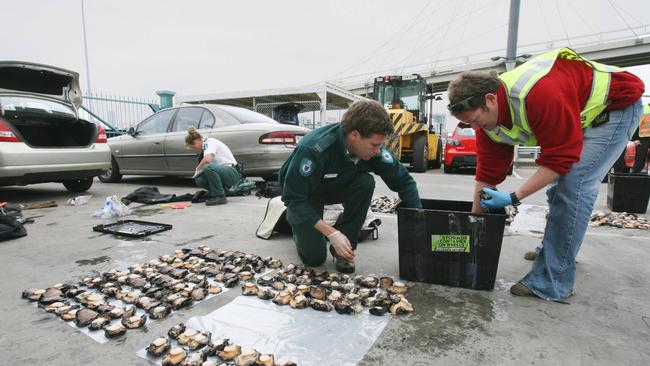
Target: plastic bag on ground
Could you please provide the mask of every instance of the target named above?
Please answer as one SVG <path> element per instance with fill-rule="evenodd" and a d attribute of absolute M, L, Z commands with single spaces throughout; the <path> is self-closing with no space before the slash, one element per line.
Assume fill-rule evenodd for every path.
<path fill-rule="evenodd" d="M 83 196 L 79 196 L 69 199 L 66 203 L 67 205 L 76 206 L 78 206 L 86 204 L 92 197 L 92 195 L 81 195 Z"/>
<path fill-rule="evenodd" d="M 111 196 L 106 198 L 105 203 L 103 208 L 97 210 L 93 213 L 93 217 L 98 218 L 110 218 L 124 216 L 130 214 L 130 209 L 116 196 Z"/>

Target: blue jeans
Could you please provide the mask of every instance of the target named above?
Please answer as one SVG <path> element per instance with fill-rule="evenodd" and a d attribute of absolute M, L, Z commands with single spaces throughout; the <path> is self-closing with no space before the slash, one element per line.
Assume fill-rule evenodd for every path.
<path fill-rule="evenodd" d="M 610 111 L 608 122 L 596 127 L 590 126 L 583 131 L 583 146 L 580 161 L 574 164 L 569 172 L 561 176 L 549 186 L 547 191 L 549 210 L 541 249 L 533 264 L 533 269 L 520 281 L 539 297 L 548 300 L 561 301 L 572 294 L 575 281 L 576 266 L 575 260 L 583 240 L 602 179 L 617 159 L 626 144 L 630 139 L 638 126 L 638 122 L 642 113 L 642 104 L 640 100 L 625 109 Z"/>

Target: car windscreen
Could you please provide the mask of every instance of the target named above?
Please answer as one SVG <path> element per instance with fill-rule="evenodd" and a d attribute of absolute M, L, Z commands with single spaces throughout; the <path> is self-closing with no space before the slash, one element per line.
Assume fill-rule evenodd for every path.
<path fill-rule="evenodd" d="M 76 118 L 75 112 L 67 106 L 63 104 L 43 99 L 34 98 L 19 96 L 0 96 L 0 111 L 2 111 L 2 115 L 13 112 L 17 113 L 44 116 L 59 117 L 70 118 L 68 117 Z"/>
<path fill-rule="evenodd" d="M 278 124 L 278 122 L 264 115 L 247 109 L 229 106 L 220 106 L 219 108 L 223 110 L 238 120 L 241 124 L 256 123 L 267 123 Z"/>
<path fill-rule="evenodd" d="M 464 136 L 468 137 L 475 136 L 475 130 L 471 128 L 466 128 L 458 127 L 456 130 L 456 135 L 459 136 Z"/>

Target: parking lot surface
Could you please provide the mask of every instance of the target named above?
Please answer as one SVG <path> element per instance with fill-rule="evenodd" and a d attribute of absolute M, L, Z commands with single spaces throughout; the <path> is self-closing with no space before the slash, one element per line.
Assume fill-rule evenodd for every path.
<path fill-rule="evenodd" d="M 392 318 L 359 365 L 518 365 L 525 364 L 548 365 L 650 365 L 650 293 L 646 284 L 650 274 L 650 234 L 646 231 L 590 226 L 578 256 L 576 291 L 567 304 L 513 297 L 508 288 L 526 274 L 532 264 L 522 258 L 541 241 L 546 196 L 539 192 L 522 202 L 529 206 L 529 217 L 518 218 L 505 232 L 494 291 L 479 291 L 413 282 L 408 297 L 415 309 L 413 313 Z M 140 239 L 125 239 L 92 231 L 92 226 L 110 221 L 90 217 L 102 205 L 106 196 L 127 194 L 142 186 L 156 186 L 164 193 L 194 193 L 197 189 L 191 180 L 151 177 L 126 177 L 121 184 L 103 184 L 97 180 L 88 193 L 94 197 L 82 206 L 69 206 L 64 203 L 73 196 L 59 184 L 45 184 L 20 187 L 0 187 L 0 200 L 20 203 L 55 200 L 59 207 L 23 211 L 24 217 L 35 216 L 34 223 L 26 225 L 29 236 L 0 243 L 0 333 L 1 365 L 148 365 L 134 354 L 172 326 L 196 315 L 205 315 L 228 303 L 241 293 L 238 289 L 199 303 L 159 321 L 148 323 L 145 330 L 129 331 L 125 337 L 101 344 L 20 298 L 22 291 L 29 287 L 45 288 L 59 282 L 76 281 L 92 274 L 147 261 L 180 248 L 193 248 L 201 245 L 277 257 L 285 263 L 300 263 L 290 236 L 278 235 L 267 241 L 256 238 L 255 232 L 264 215 L 267 200 L 251 196 L 229 198 L 228 205 L 209 207 L 199 203 L 182 210 L 163 209 L 156 205 L 131 204 L 132 218 L 171 224 L 174 229 Z M 372 274 L 398 277 L 397 217 L 390 214 L 378 214 L 382 221 L 378 240 L 360 243 L 357 253 L 357 274 Z M 447 175 L 438 170 L 414 175 L 422 198 L 469 200 L 473 187 L 473 176 L 469 174 Z M 512 191 L 535 171 L 531 168 L 518 169 L 499 189 Z M 606 184 L 602 184 L 595 210 L 606 210 Z M 378 178 L 375 196 L 395 196 Z M 331 259 L 322 268 L 335 271 Z"/>

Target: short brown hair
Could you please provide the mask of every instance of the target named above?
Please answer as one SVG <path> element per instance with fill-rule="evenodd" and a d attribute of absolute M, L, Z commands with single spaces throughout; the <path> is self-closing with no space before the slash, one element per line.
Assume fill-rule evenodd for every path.
<path fill-rule="evenodd" d="M 479 96 L 483 96 L 489 93 L 496 93 L 500 83 L 497 72 L 493 70 L 491 71 L 467 71 L 463 72 L 454 80 L 448 85 L 448 97 L 451 106 L 466 99 L 468 108 L 460 108 L 456 110 L 451 110 L 452 114 L 456 115 L 466 110 L 471 110 L 486 107 L 485 98 L 479 98 Z"/>
<path fill-rule="evenodd" d="M 202 136 L 194 126 L 189 126 L 187 129 L 187 134 L 185 138 L 185 144 L 189 146 L 190 145 L 196 140 L 201 139 L 202 141 L 203 137 Z"/>
<path fill-rule="evenodd" d="M 386 111 L 381 104 L 373 100 L 362 100 L 352 104 L 343 115 L 341 123 L 344 133 L 348 134 L 355 130 L 358 131 L 363 138 L 367 138 L 374 134 L 378 134 L 386 136 L 393 133 L 393 126 Z"/>

